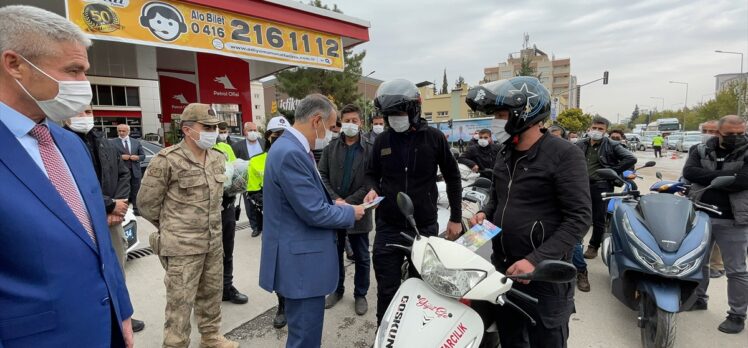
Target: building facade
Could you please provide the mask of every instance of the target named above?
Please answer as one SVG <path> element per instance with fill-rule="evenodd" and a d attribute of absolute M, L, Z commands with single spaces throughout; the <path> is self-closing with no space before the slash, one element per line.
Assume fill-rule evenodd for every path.
<path fill-rule="evenodd" d="M 576 77 L 571 74 L 571 63 L 570 58 L 565 58 L 557 59 L 554 57 L 550 57 L 544 52 L 534 46 L 531 48 L 526 48 L 518 52 L 510 54 L 505 62 L 501 62 L 496 66 L 484 68 L 484 78 L 482 83 L 511 78 L 518 75 L 522 68 L 524 62 L 528 62 L 534 73 L 553 96 L 559 98 L 560 111 L 570 107 L 578 107 L 579 103 L 579 94 L 577 88 Z"/>
<path fill-rule="evenodd" d="M 748 81 L 748 73 L 743 73 L 742 75 L 739 73 L 731 73 L 727 74 L 723 74 L 715 75 L 715 95 L 722 91 L 726 88 L 730 86 L 731 84 L 741 80 Z"/>
<path fill-rule="evenodd" d="M 422 116 L 430 123 L 439 123 L 446 122 L 450 120 L 458 120 L 478 117 L 478 114 L 473 112 L 467 105 L 465 101 L 469 89 L 468 85 L 464 83 L 460 86 L 452 89 L 449 93 L 441 94 L 434 94 L 433 83 L 426 81 L 421 83 L 417 84 L 422 98 Z"/>

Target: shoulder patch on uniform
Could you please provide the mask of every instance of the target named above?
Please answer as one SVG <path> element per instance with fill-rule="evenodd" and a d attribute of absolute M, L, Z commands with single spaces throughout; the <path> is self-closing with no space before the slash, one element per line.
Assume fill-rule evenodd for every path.
<path fill-rule="evenodd" d="M 392 153 L 392 149 L 390 148 L 382 148 L 380 152 L 380 156 L 387 156 L 391 154 Z"/>
<path fill-rule="evenodd" d="M 151 168 L 147 171 L 147 175 L 154 177 L 161 177 L 163 173 L 163 170 L 160 168 Z"/>

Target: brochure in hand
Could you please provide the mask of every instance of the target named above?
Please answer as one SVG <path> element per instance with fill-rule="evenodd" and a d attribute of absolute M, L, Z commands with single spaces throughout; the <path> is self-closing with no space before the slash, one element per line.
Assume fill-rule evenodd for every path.
<path fill-rule="evenodd" d="M 465 233 L 458 239 L 455 242 L 464 246 L 475 252 L 482 246 L 500 233 L 501 229 L 485 219 L 482 224 L 477 224 Z"/>
<path fill-rule="evenodd" d="M 364 203 L 363 206 L 366 210 L 367 209 L 377 206 L 385 197 L 383 196 L 381 196 L 368 203 Z"/>

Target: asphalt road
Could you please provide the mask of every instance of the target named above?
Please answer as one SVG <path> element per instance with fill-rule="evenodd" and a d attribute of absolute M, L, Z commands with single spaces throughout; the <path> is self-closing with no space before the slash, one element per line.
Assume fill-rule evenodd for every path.
<path fill-rule="evenodd" d="M 239 341 L 243 347 L 284 347 L 287 334 L 287 329 L 275 330 L 271 324 L 277 302 L 275 296 L 259 288 L 258 283 L 260 238 L 251 238 L 246 225 L 246 217 L 242 217 L 236 237 L 234 274 L 236 287 L 250 297 L 249 304 L 239 305 L 223 302 L 222 332 Z M 636 313 L 618 302 L 610 293 L 608 271 L 599 258 L 588 262 L 592 291 L 588 293 L 577 292 L 576 301 L 577 313 L 571 317 L 569 347 L 640 347 L 639 330 L 636 325 Z M 165 307 L 164 272 L 155 256 L 146 256 L 129 261 L 126 269 L 128 286 L 135 309 L 135 318 L 146 321 L 146 330 L 135 335 L 136 347 L 161 347 Z M 748 331 L 735 335 L 727 335 L 718 331 L 717 327 L 724 318 L 727 308 L 726 281 L 724 277 L 712 281 L 709 291 L 710 299 L 708 311 L 681 313 L 678 318 L 678 338 L 675 347 L 748 347 Z M 352 284 L 353 268 L 347 261 L 346 295 L 336 307 L 326 311 L 324 324 L 323 347 L 370 347 L 376 330 L 374 311 L 376 300 L 376 282 L 372 271 L 368 298 L 370 310 L 365 316 L 357 316 L 353 311 Z M 685 159 L 658 159 L 657 167 L 644 169 L 639 173 L 646 178 L 638 184 L 642 190 L 655 181 L 655 172 L 660 170 L 666 179 L 678 179 Z M 147 236 L 155 228 L 139 217 L 141 247 L 147 247 Z M 654 159 L 651 153 L 638 152 L 639 164 Z M 193 318 L 192 347 L 198 347 L 199 336 Z"/>

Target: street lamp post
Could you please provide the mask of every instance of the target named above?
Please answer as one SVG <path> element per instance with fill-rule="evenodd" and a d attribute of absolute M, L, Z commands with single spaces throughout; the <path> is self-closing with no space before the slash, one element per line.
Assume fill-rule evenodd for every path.
<path fill-rule="evenodd" d="M 724 51 L 720 50 L 715 50 L 715 53 L 731 54 L 740 55 L 740 79 L 744 79 L 743 74 L 743 53 L 741 52 Z M 744 96 L 740 94 L 738 101 L 738 106 L 737 115 L 741 117 L 741 102 L 745 102 L 744 100 Z"/>
<path fill-rule="evenodd" d="M 659 111 L 664 111 L 664 107 L 665 99 L 662 97 L 649 97 L 652 99 L 657 99 L 661 100 L 662 105 L 662 109 Z"/>
<path fill-rule="evenodd" d="M 683 126 L 682 130 L 685 131 L 686 121 L 687 106 L 688 88 L 688 84 L 687 82 L 673 81 L 669 81 L 669 83 L 674 84 L 681 84 L 686 86 L 684 103 L 683 118 Z"/>

